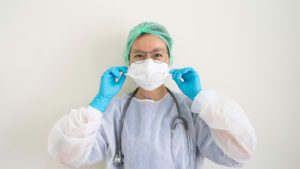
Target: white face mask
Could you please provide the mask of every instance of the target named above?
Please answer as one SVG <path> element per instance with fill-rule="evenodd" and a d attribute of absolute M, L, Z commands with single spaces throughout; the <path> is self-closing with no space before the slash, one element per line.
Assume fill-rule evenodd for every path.
<path fill-rule="evenodd" d="M 130 65 L 128 69 L 128 71 L 126 75 L 132 78 L 137 84 L 139 86 L 146 90 L 151 91 L 161 86 L 166 80 L 169 75 L 171 75 L 169 72 L 169 68 L 167 63 L 163 62 L 156 62 L 150 58 L 148 59 L 147 59 L 142 62 L 135 62 Z"/>

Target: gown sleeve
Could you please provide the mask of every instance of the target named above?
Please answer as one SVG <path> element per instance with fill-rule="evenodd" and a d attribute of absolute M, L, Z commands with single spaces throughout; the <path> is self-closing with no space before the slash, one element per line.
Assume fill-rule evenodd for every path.
<path fill-rule="evenodd" d="M 203 90 L 196 96 L 192 104 L 191 109 L 192 112 L 198 114 L 195 125 L 196 131 L 197 149 L 198 147 L 199 152 L 209 159 L 219 164 L 232 167 L 241 167 L 254 153 L 256 146 L 256 138 L 254 130 L 241 107 L 234 101 L 211 89 L 212 90 Z"/>
<path fill-rule="evenodd" d="M 48 137 L 48 151 L 51 156 L 58 161 L 70 167 L 75 168 L 86 165 L 105 159 L 105 152 L 107 148 L 107 144 L 103 130 L 102 123 L 103 113 L 96 109 L 90 106 L 77 109 L 73 109 L 70 113 L 64 116 L 54 124 L 52 128 Z"/>

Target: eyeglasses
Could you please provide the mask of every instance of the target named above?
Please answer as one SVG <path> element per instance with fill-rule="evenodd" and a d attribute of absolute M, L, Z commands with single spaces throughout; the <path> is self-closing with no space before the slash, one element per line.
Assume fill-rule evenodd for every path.
<path fill-rule="evenodd" d="M 132 58 L 132 62 L 138 62 L 136 63 L 142 62 L 147 59 L 147 53 L 150 53 L 151 58 L 155 61 L 158 62 L 162 62 L 166 61 L 166 60 L 168 56 L 168 52 L 166 50 L 162 49 L 157 49 L 150 52 L 146 52 L 141 50 L 134 51 L 130 56 Z"/>

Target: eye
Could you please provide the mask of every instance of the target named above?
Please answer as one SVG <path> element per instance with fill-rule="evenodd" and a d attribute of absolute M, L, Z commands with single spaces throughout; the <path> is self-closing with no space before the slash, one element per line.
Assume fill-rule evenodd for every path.
<path fill-rule="evenodd" d="M 140 54 L 138 54 L 133 57 L 135 58 L 142 58 L 144 56 Z"/>
<path fill-rule="evenodd" d="M 155 56 L 156 57 L 160 57 L 163 56 L 159 53 L 156 53 Z"/>

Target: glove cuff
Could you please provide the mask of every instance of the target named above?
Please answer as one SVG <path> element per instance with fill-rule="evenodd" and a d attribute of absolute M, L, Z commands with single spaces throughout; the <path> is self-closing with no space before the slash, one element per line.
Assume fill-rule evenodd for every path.
<path fill-rule="evenodd" d="M 106 112 L 105 111 L 111 100 L 111 98 L 104 97 L 97 95 L 92 101 L 89 105 L 98 110 L 102 112 Z"/>

